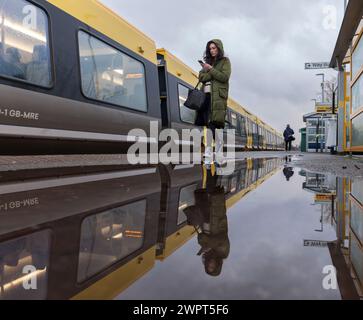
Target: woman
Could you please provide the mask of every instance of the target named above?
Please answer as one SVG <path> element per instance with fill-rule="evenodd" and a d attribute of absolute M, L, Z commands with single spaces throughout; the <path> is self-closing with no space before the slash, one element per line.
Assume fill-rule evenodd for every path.
<path fill-rule="evenodd" d="M 224 50 L 222 41 L 218 39 L 214 39 L 207 43 L 203 67 L 199 74 L 199 80 L 203 85 L 202 90 L 206 93 L 207 97 L 204 106 L 201 111 L 197 113 L 196 125 L 201 126 L 207 126 L 212 131 L 214 140 L 215 138 L 215 129 L 224 129 L 229 89 L 229 81 L 231 74 L 231 64 L 229 59 L 224 54 Z M 211 144 L 208 140 L 208 145 L 206 149 L 205 156 L 210 158 L 212 151 Z M 222 144 L 217 144 L 216 151 L 222 147 Z"/>

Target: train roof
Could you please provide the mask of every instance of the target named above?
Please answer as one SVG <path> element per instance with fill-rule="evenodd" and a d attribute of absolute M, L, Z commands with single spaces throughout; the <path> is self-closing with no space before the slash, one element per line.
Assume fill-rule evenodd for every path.
<path fill-rule="evenodd" d="M 132 51 L 157 65 L 156 49 L 156 45 L 154 41 L 142 32 L 133 26 L 113 11 L 98 1 L 96 0 L 49 0 L 47 1 L 70 15 L 110 38 L 126 47 Z"/>
<path fill-rule="evenodd" d="M 259 118 L 255 115 L 253 114 L 244 107 L 242 106 L 232 98 L 229 98 L 228 101 L 228 107 L 234 111 L 246 116 L 255 121 L 259 124 L 262 124 L 264 128 L 269 130 L 269 131 L 278 135 L 281 137 L 282 136 L 278 131 L 274 129 L 264 121 Z"/>
<path fill-rule="evenodd" d="M 244 107 L 240 105 L 237 101 L 232 98 L 228 98 L 228 107 L 232 110 L 236 112 L 241 114 L 250 118 L 253 118 L 254 116 L 253 114 Z"/>

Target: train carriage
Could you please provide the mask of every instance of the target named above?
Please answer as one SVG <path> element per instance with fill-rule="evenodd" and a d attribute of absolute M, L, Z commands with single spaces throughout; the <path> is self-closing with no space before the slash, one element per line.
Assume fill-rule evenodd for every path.
<path fill-rule="evenodd" d="M 194 165 L 183 165 L 172 168 L 160 166 L 154 168 L 103 172 L 66 174 L 65 176 L 34 176 L 19 180 L 11 180 L 0 183 L 0 299 L 110 299 L 114 298 L 153 268 L 157 262 L 166 260 L 176 251 L 196 235 L 196 230 L 188 224 L 184 209 L 196 205 L 195 191 L 206 187 L 208 174 L 205 167 Z M 248 193 L 256 188 L 281 167 L 283 160 L 277 158 L 236 161 L 234 171 L 217 177 L 216 184 L 224 188 L 226 208 L 231 208 Z M 28 275 L 24 275 L 23 268 L 27 265 L 33 265 L 35 269 L 30 272 L 37 277 L 38 290 L 27 290 L 21 285 Z"/>
<path fill-rule="evenodd" d="M 7 70 L 0 69 L 0 118 L 1 154 L 13 153 L 30 154 L 39 153 L 118 152 L 126 151 L 129 130 L 139 128 L 149 132 L 149 121 L 157 121 L 161 127 L 160 99 L 157 78 L 156 46 L 153 41 L 97 1 L 91 0 L 72 1 L 68 0 L 32 1 L 23 0 L 1 1 L 0 8 L 2 15 L 0 56 L 8 59 L 9 52 L 15 52 L 18 57 L 17 67 L 7 62 Z M 22 24 L 27 15 L 22 12 L 29 12 L 35 26 Z"/>
<path fill-rule="evenodd" d="M 183 107 L 189 89 L 195 86 L 198 80 L 198 74 L 165 49 L 157 49 L 154 41 L 96 0 L 14 0 L 10 1 L 0 0 L 0 120 L 0 154 L 57 154 L 80 153 L 125 153 L 131 144 L 137 141 L 151 146 L 159 143 L 158 138 L 150 135 L 150 121 L 156 121 L 159 130 L 163 128 L 175 129 L 180 134 L 182 129 L 202 129 L 195 126 L 195 112 Z M 226 120 L 227 127 L 235 130 L 235 148 L 242 150 L 264 150 L 262 127 L 258 118 L 230 98 Z M 272 142 L 273 137 L 267 137 L 266 149 L 278 149 L 278 144 Z M 131 129 L 142 129 L 147 135 L 130 134 Z M 192 144 L 178 137 L 176 144 Z M 269 135 L 277 135 L 272 130 Z"/>

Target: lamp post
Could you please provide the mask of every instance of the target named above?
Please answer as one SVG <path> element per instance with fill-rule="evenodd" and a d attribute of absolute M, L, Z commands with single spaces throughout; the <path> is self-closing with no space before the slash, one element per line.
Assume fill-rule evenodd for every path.
<path fill-rule="evenodd" d="M 326 136 L 324 133 L 324 138 L 323 140 L 323 135 L 322 133 L 320 134 L 319 132 L 320 142 L 320 150 L 322 154 L 323 152 L 323 143 L 327 144 L 326 143 Z M 326 129 L 324 123 L 323 116 L 321 113 L 321 126 L 322 126 L 320 130 L 322 132 L 323 130 L 323 126 L 325 131 Z"/>
<path fill-rule="evenodd" d="M 319 119 L 317 119 L 316 126 L 315 142 L 316 148 L 315 146 L 316 152 L 317 154 L 318 152 L 319 136 Z M 315 102 L 314 109 L 316 109 L 317 99 L 312 99 L 310 100 Z"/>
<path fill-rule="evenodd" d="M 316 74 L 316 76 L 322 76 L 322 85 L 321 83 L 322 89 L 322 103 L 326 102 L 325 101 L 325 95 L 324 91 L 325 87 L 325 74 L 323 73 L 318 73 L 320 74 Z"/>

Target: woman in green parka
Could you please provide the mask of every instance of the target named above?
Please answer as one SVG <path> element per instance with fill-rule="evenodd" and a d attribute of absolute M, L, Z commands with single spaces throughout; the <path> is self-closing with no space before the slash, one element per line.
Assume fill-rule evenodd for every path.
<path fill-rule="evenodd" d="M 205 63 L 202 65 L 203 69 L 199 72 L 199 80 L 203 85 L 202 89 L 206 94 L 206 101 L 201 111 L 197 113 L 196 125 L 209 127 L 213 134 L 213 138 L 215 138 L 215 129 L 223 129 L 225 125 L 225 120 L 229 90 L 229 81 L 231 74 L 231 64 L 229 58 L 225 57 L 223 45 L 222 41 L 218 39 L 214 39 L 207 43 L 204 59 Z M 206 153 L 211 153 L 211 150 L 206 149 Z"/>

